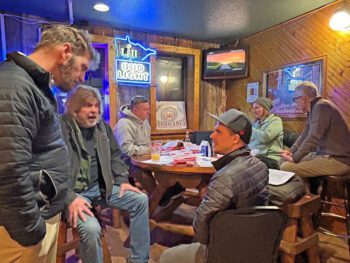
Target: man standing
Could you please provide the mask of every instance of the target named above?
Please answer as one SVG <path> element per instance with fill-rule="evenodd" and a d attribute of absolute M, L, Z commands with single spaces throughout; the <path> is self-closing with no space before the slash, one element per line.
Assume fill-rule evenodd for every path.
<path fill-rule="evenodd" d="M 80 256 L 84 262 L 102 263 L 101 230 L 99 223 L 90 210 L 94 206 L 101 204 L 113 208 L 127 210 L 130 215 L 131 255 L 128 262 L 141 263 L 148 263 L 150 236 L 148 218 L 148 197 L 139 190 L 128 183 L 128 167 L 121 159 L 121 152 L 113 135 L 113 131 L 107 123 L 100 119 L 101 113 L 101 97 L 97 89 L 87 86 L 78 86 L 70 95 L 67 100 L 65 113 L 62 118 L 62 130 L 67 145 L 71 171 L 70 184 L 66 202 L 69 212 L 69 220 L 78 230 L 80 237 Z"/>
<path fill-rule="evenodd" d="M 280 166 L 281 170 L 291 171 L 303 178 L 332 175 L 343 175 L 350 171 L 350 142 L 349 144 L 350 133 L 349 128 L 346 123 L 339 110 L 332 102 L 322 99 L 318 94 L 318 90 L 315 84 L 306 80 L 300 84 L 295 88 L 294 97 L 298 109 L 307 114 L 307 120 L 306 125 L 303 131 L 289 151 L 285 151 L 282 155 L 282 162 Z M 313 193 L 317 193 L 317 189 L 311 189 Z"/>
<path fill-rule="evenodd" d="M 0 65 L 0 143 L 1 147 L 0 176 L 0 254 L 1 262 L 55 262 L 59 221 L 68 184 L 69 175 L 67 151 L 61 132 L 59 120 L 56 113 L 57 103 L 50 88 L 53 83 L 66 93 L 78 83 L 83 81 L 90 62 L 94 57 L 94 53 L 88 33 L 64 25 L 57 25 L 43 32 L 41 40 L 36 47 L 34 52 L 29 56 L 16 52 L 7 55 L 7 60 Z"/>
<path fill-rule="evenodd" d="M 193 224 L 195 232 L 195 236 L 198 242 L 187 245 L 182 245 L 166 250 L 163 254 L 160 260 L 161 263 L 184 263 L 205 262 L 206 246 L 209 241 L 209 229 L 210 221 L 217 212 L 227 209 L 237 209 L 241 208 L 267 204 L 268 190 L 267 191 L 268 177 L 268 169 L 261 161 L 250 155 L 250 151 L 247 145 L 249 143 L 252 131 L 251 123 L 245 114 L 235 109 L 231 109 L 219 116 L 209 115 L 217 120 L 214 131 L 211 135 L 211 138 L 214 143 L 214 152 L 225 155 L 213 163 L 213 165 L 217 171 L 212 177 L 209 183 L 207 193 L 197 210 Z"/>

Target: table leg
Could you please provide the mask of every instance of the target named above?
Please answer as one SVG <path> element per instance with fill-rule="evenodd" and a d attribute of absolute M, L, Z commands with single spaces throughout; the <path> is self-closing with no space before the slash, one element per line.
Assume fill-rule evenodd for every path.
<path fill-rule="evenodd" d="M 150 197 L 149 210 L 149 212 L 150 218 L 158 205 L 161 199 L 165 193 L 167 189 L 167 187 L 164 187 L 158 184 L 152 193 Z"/>

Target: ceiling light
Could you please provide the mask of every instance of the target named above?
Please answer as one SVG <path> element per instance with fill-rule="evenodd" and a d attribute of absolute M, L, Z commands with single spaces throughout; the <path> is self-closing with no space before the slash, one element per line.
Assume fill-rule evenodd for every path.
<path fill-rule="evenodd" d="M 332 29 L 337 31 L 344 30 L 349 30 L 350 28 L 350 15 L 345 11 L 339 11 L 334 14 L 330 20 L 329 25 Z"/>
<path fill-rule="evenodd" d="M 94 4 L 93 8 L 97 11 L 101 12 L 105 12 L 109 11 L 109 6 L 103 3 L 97 3 L 95 4 Z"/>

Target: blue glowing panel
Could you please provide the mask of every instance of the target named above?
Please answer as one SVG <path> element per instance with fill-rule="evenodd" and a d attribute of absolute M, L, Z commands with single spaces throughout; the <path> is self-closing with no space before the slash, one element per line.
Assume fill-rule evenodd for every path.
<path fill-rule="evenodd" d="M 122 82 L 128 84 L 150 84 L 151 80 L 151 64 L 148 62 L 139 62 L 128 60 L 116 59 L 115 63 L 116 69 L 116 81 L 118 82 Z"/>
<path fill-rule="evenodd" d="M 125 59 L 141 61 L 148 61 L 151 55 L 156 55 L 156 50 L 149 48 L 144 47 L 144 46 L 139 43 L 138 43 L 131 41 L 129 36 L 125 36 L 127 37 L 116 37 L 115 40 L 115 45 L 117 48 L 117 52 L 116 57 L 121 59 Z"/>

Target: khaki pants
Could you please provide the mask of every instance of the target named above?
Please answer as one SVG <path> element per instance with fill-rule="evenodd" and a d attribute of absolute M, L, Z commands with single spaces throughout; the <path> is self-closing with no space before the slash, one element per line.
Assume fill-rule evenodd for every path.
<path fill-rule="evenodd" d="M 160 259 L 160 263 L 202 263 L 206 262 L 206 246 L 199 243 L 191 243 L 193 244 L 188 244 L 176 246 L 168 249 L 163 252 Z"/>
<path fill-rule="evenodd" d="M 316 155 L 315 153 L 311 153 L 306 156 L 298 163 L 294 163 L 286 161 L 280 164 L 280 170 L 290 171 L 303 178 L 309 177 L 324 176 L 337 176 L 344 175 L 350 171 L 350 167 L 347 165 L 332 158 L 328 156 Z"/>
<path fill-rule="evenodd" d="M 57 246 L 58 232 L 60 221 L 60 213 L 52 218 L 46 221 L 46 234 L 43 240 L 39 244 L 32 246 L 28 247 L 24 247 L 20 245 L 14 240 L 10 236 L 4 227 L 0 227 L 0 262 L 5 263 L 55 263 L 56 261 Z"/>

